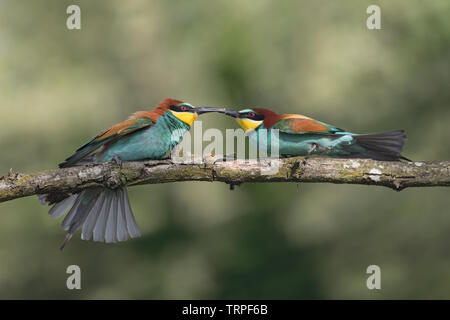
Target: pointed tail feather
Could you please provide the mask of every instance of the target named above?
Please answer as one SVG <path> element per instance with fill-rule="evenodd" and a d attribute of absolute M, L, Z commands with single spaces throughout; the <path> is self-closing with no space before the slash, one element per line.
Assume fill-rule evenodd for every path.
<path fill-rule="evenodd" d="M 63 241 L 60 246 L 60 250 L 63 250 L 66 245 L 70 240 L 72 238 L 73 234 L 67 233 Z"/>
<path fill-rule="evenodd" d="M 356 156 L 360 157 L 369 158 L 376 160 L 387 161 L 398 161 L 401 159 L 409 160 L 402 156 L 402 151 L 407 138 L 405 132 L 402 130 L 392 131 L 374 134 L 362 134 L 353 136 L 356 141 L 356 144 L 367 150 L 363 153 Z"/>
<path fill-rule="evenodd" d="M 127 240 L 129 236 L 133 238 L 140 236 L 140 232 L 129 204 L 126 188 L 121 188 L 114 190 L 99 188 L 85 190 L 78 194 L 73 195 L 55 204 L 49 211 L 50 215 L 54 218 L 60 217 L 69 210 L 62 223 L 62 228 L 68 232 L 62 244 L 61 249 L 65 246 L 75 232 L 82 226 L 81 239 L 86 240 L 92 239 L 95 241 L 107 242 L 107 243 Z"/>

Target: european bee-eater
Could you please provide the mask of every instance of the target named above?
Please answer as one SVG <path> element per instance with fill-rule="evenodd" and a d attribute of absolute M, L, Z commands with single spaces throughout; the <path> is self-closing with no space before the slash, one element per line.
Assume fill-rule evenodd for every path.
<path fill-rule="evenodd" d="M 355 134 L 317 120 L 298 114 L 280 114 L 264 108 L 256 108 L 252 109 L 245 109 L 240 111 L 226 110 L 226 114 L 235 118 L 249 138 L 250 143 L 258 145 L 260 129 L 267 129 L 267 149 L 271 149 L 271 130 L 279 129 L 279 154 L 285 156 L 298 156 L 321 155 L 343 158 L 369 158 L 377 160 L 389 161 L 408 160 L 401 155 L 406 139 L 405 131 L 400 130 L 371 134 Z"/>
<path fill-rule="evenodd" d="M 126 120 L 111 127 L 98 135 L 83 145 L 71 156 L 58 165 L 62 168 L 95 162 L 115 161 L 119 163 L 123 161 L 132 161 L 148 159 L 163 159 L 178 144 L 197 118 L 198 114 L 216 111 L 224 111 L 224 109 L 206 108 L 196 108 L 187 103 L 172 99 L 164 99 L 153 111 L 139 111 L 135 113 Z M 140 233 L 130 206 L 126 188 L 122 187 L 114 190 L 105 188 L 99 188 L 87 189 L 77 194 L 72 195 L 53 205 L 49 212 L 52 218 L 59 218 L 69 210 L 62 223 L 62 228 L 68 232 L 61 248 L 68 242 L 76 230 L 82 226 L 81 239 L 108 242 L 125 241 L 129 237 L 138 237 Z M 42 195 L 38 198 L 45 204 L 50 204 L 46 195 Z"/>

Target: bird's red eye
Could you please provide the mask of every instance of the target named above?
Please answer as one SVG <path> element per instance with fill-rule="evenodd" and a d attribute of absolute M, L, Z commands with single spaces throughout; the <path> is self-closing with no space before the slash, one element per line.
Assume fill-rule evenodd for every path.
<path fill-rule="evenodd" d="M 185 106 L 181 106 L 181 110 L 184 111 L 188 110 L 187 109 L 187 107 Z"/>
<path fill-rule="evenodd" d="M 253 112 L 251 112 L 247 115 L 252 118 L 255 116 L 255 113 Z"/>

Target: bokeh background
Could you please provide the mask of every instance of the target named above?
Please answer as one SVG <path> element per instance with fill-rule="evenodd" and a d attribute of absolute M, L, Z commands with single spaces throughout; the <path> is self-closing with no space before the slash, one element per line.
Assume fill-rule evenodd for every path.
<path fill-rule="evenodd" d="M 19 173 L 51 169 L 86 140 L 137 110 L 150 109 L 167 96 L 195 104 L 237 107 L 266 106 L 281 112 L 301 113 L 355 132 L 375 132 L 404 128 L 409 136 L 404 155 L 415 160 L 450 159 L 449 139 L 450 101 L 450 4 L 449 0 L 347 1 L 213 1 L 110 1 L 28 1 L 0 0 L 0 174 L 6 174 L 11 167 Z M 59 221 L 52 220 L 34 196 L 0 204 L 0 298 L 127 299 L 135 298 L 182 299 L 267 298 L 311 299 L 450 298 L 450 196 L 447 188 L 407 189 L 399 193 L 380 187 L 322 184 L 244 184 L 231 192 L 226 184 L 193 182 L 130 187 L 130 198 L 143 238 L 112 245 L 81 241 L 78 234 L 62 253 L 58 248 L 64 234 Z M 82 269 L 82 291 L 66 290 L 66 266 L 77 263 Z M 366 29 L 366 8 L 373 3 L 381 6 L 382 31 Z M 66 8 L 72 4 L 80 5 L 82 30 L 66 29 Z M 368 290 L 366 268 L 372 264 L 381 266 L 382 290 Z M 218 115 L 204 115 L 204 127 L 236 128 L 235 121 Z"/>

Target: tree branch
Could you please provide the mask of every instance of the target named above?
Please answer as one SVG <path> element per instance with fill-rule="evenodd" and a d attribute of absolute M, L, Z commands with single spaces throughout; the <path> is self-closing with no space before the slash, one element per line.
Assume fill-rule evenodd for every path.
<path fill-rule="evenodd" d="M 233 161 L 221 162 L 208 162 L 200 164 L 178 164 L 168 160 L 133 162 L 124 162 L 122 168 L 110 162 L 25 174 L 11 172 L 7 175 L 0 178 L 0 202 L 37 194 L 50 193 L 53 200 L 66 197 L 68 193 L 78 192 L 84 189 L 99 186 L 111 188 L 128 185 L 151 184 L 185 181 L 221 181 L 233 186 L 248 182 L 322 182 L 386 186 L 395 190 L 401 190 L 408 187 L 450 186 L 450 161 L 418 162 L 385 162 L 362 159 L 343 159 L 295 157 L 277 160 L 279 167 L 277 171 L 275 163 L 265 160 L 255 163 Z M 271 174 L 270 170 L 277 172 Z"/>

